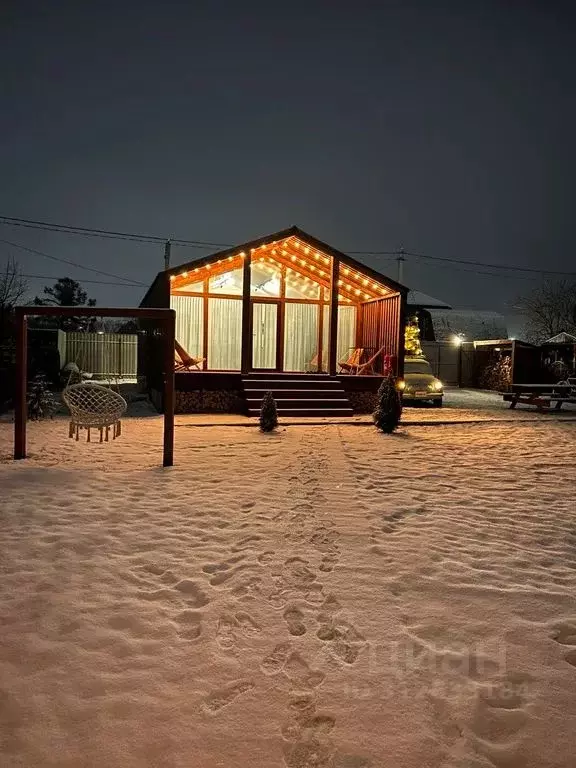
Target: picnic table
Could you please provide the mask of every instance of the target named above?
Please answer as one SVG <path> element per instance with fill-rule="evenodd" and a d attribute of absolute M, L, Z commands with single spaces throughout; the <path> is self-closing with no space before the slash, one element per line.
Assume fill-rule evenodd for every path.
<path fill-rule="evenodd" d="M 573 385 L 567 382 L 553 384 L 511 384 L 512 392 L 503 393 L 503 401 L 510 401 L 510 408 L 515 408 L 518 403 L 528 405 L 535 406 L 540 410 L 549 409 L 554 401 L 556 410 L 560 410 L 564 402 L 576 403 L 576 398 L 575 389 Z"/>

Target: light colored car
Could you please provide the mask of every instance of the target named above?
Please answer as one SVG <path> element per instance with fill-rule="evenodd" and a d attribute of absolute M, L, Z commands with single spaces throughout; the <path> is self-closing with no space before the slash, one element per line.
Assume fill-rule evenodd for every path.
<path fill-rule="evenodd" d="M 406 357 L 404 365 L 404 379 L 401 388 L 404 402 L 408 404 L 412 402 L 431 402 L 434 407 L 442 407 L 443 395 L 443 383 L 435 377 L 429 362 L 424 358 L 420 358 Z"/>

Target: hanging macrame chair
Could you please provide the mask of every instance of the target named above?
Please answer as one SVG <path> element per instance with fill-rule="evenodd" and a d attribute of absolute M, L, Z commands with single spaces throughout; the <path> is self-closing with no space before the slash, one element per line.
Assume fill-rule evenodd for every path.
<path fill-rule="evenodd" d="M 87 429 L 87 442 L 90 442 L 90 430 L 94 428 L 99 430 L 100 436 L 100 442 L 108 441 L 111 427 L 113 440 L 121 434 L 121 416 L 127 411 L 127 403 L 121 395 L 108 388 L 92 383 L 83 382 L 66 387 L 62 394 L 63 399 L 70 411 L 71 417 L 69 429 L 69 437 L 79 439 L 79 429 Z"/>

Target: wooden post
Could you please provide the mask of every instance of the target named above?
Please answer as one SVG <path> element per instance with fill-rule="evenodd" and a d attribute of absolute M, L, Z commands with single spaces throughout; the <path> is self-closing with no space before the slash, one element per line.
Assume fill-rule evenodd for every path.
<path fill-rule="evenodd" d="M 173 466 L 174 460 L 174 421 L 175 399 L 175 375 L 174 371 L 175 349 L 175 312 L 173 309 L 170 314 L 164 322 L 165 328 L 165 361 L 164 365 L 165 369 L 164 388 L 164 432 L 163 455 L 163 467 Z"/>
<path fill-rule="evenodd" d="M 15 426 L 14 459 L 26 459 L 26 422 L 27 418 L 26 407 L 27 373 L 27 322 L 26 315 L 17 308 L 16 313 L 16 381 L 15 404 Z"/>
<path fill-rule="evenodd" d="M 399 310 L 397 314 L 398 328 L 397 356 L 396 369 L 395 374 L 400 377 L 404 375 L 405 341 L 405 332 L 407 309 L 407 293 L 402 291 L 399 295 Z"/>
<path fill-rule="evenodd" d="M 333 255 L 332 257 L 331 270 L 330 293 L 329 334 L 329 345 L 328 372 L 330 376 L 336 376 L 337 358 L 337 342 L 338 320 L 338 297 L 339 265 L 339 259 Z"/>
<path fill-rule="evenodd" d="M 241 373 L 245 374 L 249 372 L 252 366 L 252 317 L 250 296 L 251 282 L 251 254 L 249 250 L 243 261 L 243 281 L 242 304 L 242 328 L 241 351 Z"/>

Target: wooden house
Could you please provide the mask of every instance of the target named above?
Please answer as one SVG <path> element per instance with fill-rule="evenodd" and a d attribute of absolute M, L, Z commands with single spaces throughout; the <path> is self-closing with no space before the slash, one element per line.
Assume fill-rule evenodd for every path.
<path fill-rule="evenodd" d="M 142 307 L 171 307 L 176 310 L 177 364 L 176 383 L 178 412 L 235 411 L 257 414 L 263 391 L 273 390 L 281 415 L 346 415 L 364 409 L 363 402 L 372 407 L 373 397 L 386 366 L 392 366 L 397 374 L 403 373 L 404 327 L 407 288 L 301 230 L 294 227 L 168 269 L 159 273 L 141 303 Z M 161 391 L 162 359 L 151 328 L 144 337 L 141 373 L 146 375 L 151 393 Z"/>

